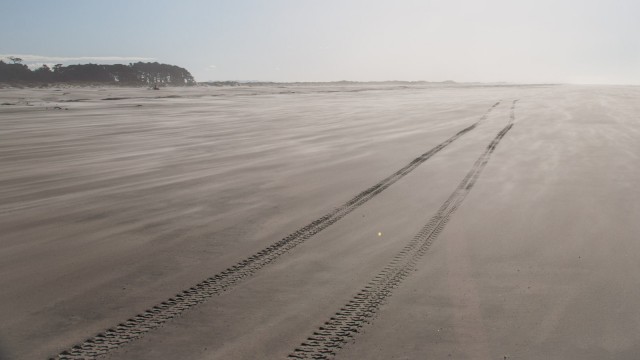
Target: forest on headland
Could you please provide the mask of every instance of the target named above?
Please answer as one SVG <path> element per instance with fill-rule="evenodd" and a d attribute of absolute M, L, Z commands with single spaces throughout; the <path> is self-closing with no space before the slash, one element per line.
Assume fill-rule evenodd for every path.
<path fill-rule="evenodd" d="M 58 63 L 52 67 L 45 64 L 32 71 L 27 65 L 23 64 L 21 58 L 10 57 L 10 63 L 0 60 L 0 83 L 16 83 L 28 85 L 30 84 L 37 85 L 55 83 L 97 84 L 136 86 L 188 86 L 197 84 L 188 70 L 178 66 L 153 62 L 137 62 L 126 65 L 118 64 L 107 65 L 103 64 L 81 64 L 64 66 Z"/>

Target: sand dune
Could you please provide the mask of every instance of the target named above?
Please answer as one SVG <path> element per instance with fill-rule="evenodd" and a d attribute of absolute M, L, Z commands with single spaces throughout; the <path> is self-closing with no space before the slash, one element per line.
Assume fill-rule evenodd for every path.
<path fill-rule="evenodd" d="M 354 84 L 265 86 L 149 90 L 108 88 L 0 89 L 0 289 L 0 357 L 9 359 L 105 357 L 115 359 L 201 359 L 312 358 L 367 359 L 637 358 L 640 328 L 638 268 L 640 193 L 634 188 L 639 179 L 640 87 L 415 85 L 411 86 Z"/>

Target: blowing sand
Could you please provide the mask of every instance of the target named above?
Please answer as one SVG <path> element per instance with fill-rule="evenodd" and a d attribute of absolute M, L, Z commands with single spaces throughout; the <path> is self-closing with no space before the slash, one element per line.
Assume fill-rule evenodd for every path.
<path fill-rule="evenodd" d="M 107 88 L 0 89 L 0 311 L 0 359 L 90 358 L 100 356 L 111 359 L 271 359 L 293 357 L 352 359 L 637 359 L 640 355 L 640 222 L 640 160 L 640 87 L 553 86 L 371 85 L 319 86 L 289 85 L 148 90 Z"/>

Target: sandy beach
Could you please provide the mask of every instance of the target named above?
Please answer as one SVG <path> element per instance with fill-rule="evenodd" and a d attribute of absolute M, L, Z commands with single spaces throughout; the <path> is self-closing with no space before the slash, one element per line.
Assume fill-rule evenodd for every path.
<path fill-rule="evenodd" d="M 390 359 L 636 359 L 640 351 L 640 242 L 640 191 L 636 190 L 640 177 L 640 86 L 375 84 L 349 84 L 166 88 L 156 91 L 140 88 L 84 87 L 0 90 L 0 359 L 283 359 L 287 358 Z"/>

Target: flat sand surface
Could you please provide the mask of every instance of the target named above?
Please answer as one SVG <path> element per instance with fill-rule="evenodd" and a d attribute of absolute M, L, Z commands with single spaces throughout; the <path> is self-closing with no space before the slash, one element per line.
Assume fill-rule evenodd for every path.
<path fill-rule="evenodd" d="M 170 88 L 160 90 L 105 88 L 0 89 L 0 359 L 92 358 L 121 359 L 283 359 L 289 356 L 349 359 L 640 359 L 640 87 L 551 85 L 547 86 L 381 85 L 353 84 Z"/>

